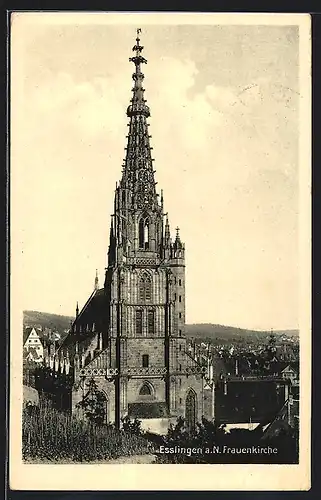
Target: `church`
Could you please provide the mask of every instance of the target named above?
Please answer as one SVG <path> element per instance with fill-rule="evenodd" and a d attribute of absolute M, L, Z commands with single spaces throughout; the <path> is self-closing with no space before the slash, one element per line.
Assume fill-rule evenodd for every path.
<path fill-rule="evenodd" d="M 177 227 L 174 237 L 171 233 L 168 216 L 164 208 L 163 192 L 157 194 L 154 162 L 151 151 L 149 125 L 150 110 L 144 95 L 142 66 L 147 63 L 140 40 L 140 29 L 137 36 L 130 62 L 134 64 L 132 96 L 127 110 L 128 128 L 126 155 L 123 163 L 120 181 L 116 185 L 113 214 L 111 218 L 108 255 L 104 286 L 100 289 L 97 274 L 94 289 L 86 303 L 81 309 L 77 307 L 75 320 L 61 349 L 73 369 L 73 382 L 71 390 L 71 411 L 77 411 L 77 404 L 86 397 L 89 381 L 94 380 L 105 401 L 105 423 L 115 423 L 119 428 L 122 417 L 139 418 L 147 429 L 166 432 L 168 425 L 180 416 L 184 417 L 190 429 L 204 416 L 209 419 L 214 418 L 214 385 L 211 379 L 211 370 L 198 362 L 189 350 L 185 334 L 185 247 Z"/>

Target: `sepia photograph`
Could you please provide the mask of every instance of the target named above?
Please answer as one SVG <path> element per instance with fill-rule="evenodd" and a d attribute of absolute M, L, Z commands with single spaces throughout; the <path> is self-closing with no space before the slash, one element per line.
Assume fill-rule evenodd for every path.
<path fill-rule="evenodd" d="M 310 178 L 311 174 L 310 129 L 310 19 L 309 15 L 177 14 L 58 12 L 16 12 L 11 15 L 10 57 L 11 121 L 10 125 L 11 301 L 10 351 L 11 355 L 10 435 L 11 487 L 41 489 L 124 489 L 137 489 L 173 487 L 176 478 L 176 488 L 222 489 L 309 489 L 310 440 Z M 263 479 L 264 465 L 273 466 Z M 121 463 L 121 469 L 107 468 Z"/>

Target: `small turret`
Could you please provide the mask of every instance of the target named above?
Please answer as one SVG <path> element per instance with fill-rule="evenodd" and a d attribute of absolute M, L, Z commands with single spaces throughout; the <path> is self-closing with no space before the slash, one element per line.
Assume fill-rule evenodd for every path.
<path fill-rule="evenodd" d="M 64 369 L 65 362 L 62 349 L 61 348 L 60 361 L 60 372 L 63 373 Z"/>
<path fill-rule="evenodd" d="M 168 214 L 166 214 L 166 220 L 165 225 L 164 238 L 165 248 L 168 248 L 170 245 L 170 229 L 168 217 Z"/>
<path fill-rule="evenodd" d="M 176 229 L 176 236 L 175 241 L 173 246 L 174 248 L 174 250 L 182 249 L 183 247 L 183 245 L 181 241 L 179 232 L 180 230 L 178 226 Z"/>
<path fill-rule="evenodd" d="M 68 375 L 70 370 L 70 363 L 69 352 L 67 348 L 65 363 L 65 371 L 66 375 Z"/>
<path fill-rule="evenodd" d="M 98 271 L 96 268 L 96 274 L 94 284 L 94 290 L 97 290 L 95 291 L 99 290 L 99 282 L 98 275 Z"/>
<path fill-rule="evenodd" d="M 80 366 L 80 359 L 78 349 L 78 342 L 76 342 L 75 347 L 74 364 L 74 366 L 75 370 L 79 370 Z"/>
<path fill-rule="evenodd" d="M 54 369 L 57 373 L 59 369 L 59 356 L 57 351 L 54 356 Z"/>
<path fill-rule="evenodd" d="M 177 226 L 176 231 L 176 237 L 173 245 L 172 246 L 173 251 L 172 253 L 172 257 L 175 259 L 184 259 L 185 249 L 185 247 L 180 238 L 179 229 Z"/>

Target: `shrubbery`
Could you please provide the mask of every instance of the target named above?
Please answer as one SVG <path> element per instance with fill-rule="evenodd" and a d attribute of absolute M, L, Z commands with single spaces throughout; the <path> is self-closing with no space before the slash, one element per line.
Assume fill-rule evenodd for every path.
<path fill-rule="evenodd" d="M 162 447 L 173 450 L 175 452 L 165 452 L 157 454 L 156 463 L 298 463 L 298 451 L 297 447 L 298 441 L 290 428 L 288 431 L 282 430 L 278 435 L 262 441 L 263 432 L 262 428 L 252 430 L 242 429 L 231 429 L 230 432 L 226 432 L 225 425 L 219 424 L 214 421 L 209 421 L 204 418 L 197 425 L 193 432 L 187 430 L 184 419 L 179 417 L 175 426 L 171 425 L 166 436 L 163 437 Z M 222 450 L 226 447 L 230 449 L 235 448 L 268 447 L 278 449 L 277 454 L 251 453 L 223 453 Z M 213 453 L 213 447 L 220 451 Z M 193 452 L 186 452 L 193 449 Z M 204 450 L 210 450 L 208 453 Z"/>
<path fill-rule="evenodd" d="M 132 421 L 130 420 L 129 416 L 125 416 L 125 417 L 121 419 L 122 424 L 122 428 L 124 432 L 138 436 L 142 436 L 144 433 L 141 427 L 141 421 L 136 418 Z"/>

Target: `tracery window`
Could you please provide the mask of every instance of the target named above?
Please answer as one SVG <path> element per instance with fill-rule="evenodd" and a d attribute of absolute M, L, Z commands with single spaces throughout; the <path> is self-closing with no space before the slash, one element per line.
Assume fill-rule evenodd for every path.
<path fill-rule="evenodd" d="M 144 274 L 140 279 L 139 284 L 139 300 L 143 302 L 150 301 L 151 299 L 152 292 L 151 291 L 151 279 L 149 275 L 148 274 Z"/>
<path fill-rule="evenodd" d="M 139 226 L 139 248 L 141 249 L 148 250 L 149 248 L 149 222 L 148 217 L 143 217 L 140 219 Z"/>

